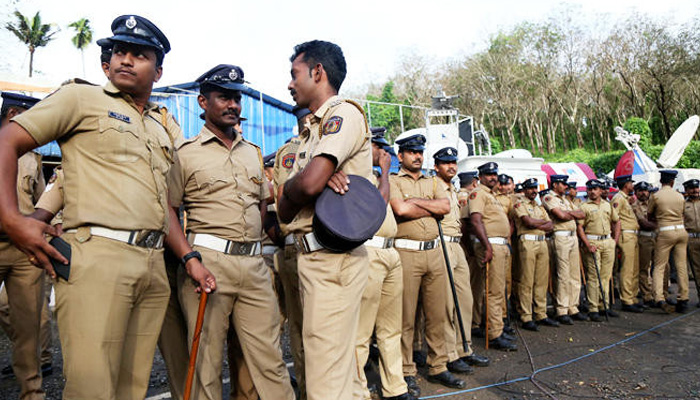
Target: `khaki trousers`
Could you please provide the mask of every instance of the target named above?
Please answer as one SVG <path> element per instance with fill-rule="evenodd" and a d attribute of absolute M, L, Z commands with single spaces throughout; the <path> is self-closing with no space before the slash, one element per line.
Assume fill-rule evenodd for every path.
<path fill-rule="evenodd" d="M 696 284 L 700 284 L 700 238 L 689 238 L 688 245 L 688 253 L 689 257 L 688 260 L 689 267 L 692 267 L 694 273 L 694 277 Z M 700 300 L 700 293 L 697 294 Z"/>
<path fill-rule="evenodd" d="M 294 394 L 280 349 L 279 312 L 269 269 L 260 256 L 250 256 L 230 255 L 198 246 L 193 247 L 201 253 L 205 265 L 217 279 L 217 290 L 208 299 L 201 336 L 194 381 L 192 389 L 192 399 L 221 399 L 222 387 L 221 375 L 223 366 L 224 346 L 231 318 L 241 346 L 244 358 L 255 387 L 262 398 L 294 400 Z M 188 345 L 192 344 L 199 303 L 199 294 L 195 293 L 195 285 L 183 269 L 179 269 L 179 297 L 188 326 Z"/>
<path fill-rule="evenodd" d="M 533 241 L 520 239 L 518 245 L 519 249 L 520 271 L 520 276 L 519 283 L 517 287 L 518 305 L 520 317 L 522 322 L 532 321 L 534 313 L 535 320 L 540 320 L 547 317 L 546 311 L 547 301 L 547 291 L 549 275 L 549 251 L 547 241 Z"/>
<path fill-rule="evenodd" d="M 619 247 L 621 255 L 620 264 L 619 282 L 620 288 L 620 297 L 623 304 L 630 305 L 637 303 L 636 296 L 639 288 L 638 235 L 633 233 L 622 232 L 617 245 Z"/>
<path fill-rule="evenodd" d="M 484 292 L 484 278 L 482 269 L 477 261 L 475 255 L 467 258 L 470 274 L 470 284 L 473 297 L 472 318 L 471 328 L 479 328 L 483 323 Z"/>
<path fill-rule="evenodd" d="M 605 301 L 605 306 L 610 310 L 610 281 L 612 274 L 614 264 L 615 250 L 615 243 L 613 239 L 607 239 L 603 240 L 590 240 L 589 242 L 597 247 L 595 254 L 591 254 L 585 247 L 583 250 L 583 256 L 586 269 L 586 291 L 590 312 L 596 312 L 603 311 L 603 301 Z M 596 262 L 600 275 L 600 282 L 598 279 L 598 272 L 596 272 Z M 601 295 L 600 288 L 602 282 L 603 292 Z"/>
<path fill-rule="evenodd" d="M 420 294 L 422 298 L 422 306 L 425 313 L 425 340 L 428 348 L 427 359 L 430 375 L 438 374 L 446 370 L 447 356 L 447 350 L 445 342 L 446 297 L 445 288 L 446 272 L 441 248 L 438 247 L 430 250 L 418 251 L 403 249 L 397 249 L 401 259 L 403 274 L 404 289 L 402 303 L 402 344 L 403 372 L 404 376 L 415 376 L 418 372 L 412 358 L 415 323 L 417 306 Z"/>
<path fill-rule="evenodd" d="M 456 290 L 468 348 L 466 353 L 463 348 L 463 339 L 460 331 L 458 318 L 451 287 L 449 283 L 449 279 L 445 279 L 446 287 L 447 320 L 445 326 L 445 339 L 447 350 L 448 361 L 452 362 L 458 359 L 472 354 L 471 341 L 471 324 L 473 304 L 473 300 L 470 282 L 469 266 L 466 259 L 463 249 L 459 243 L 446 242 Z"/>
<path fill-rule="evenodd" d="M 297 267 L 297 251 L 294 245 L 287 245 L 283 250 L 279 251 L 274 255 L 278 266 L 279 275 L 284 292 L 288 320 L 288 324 L 291 352 L 293 358 L 295 375 L 299 391 L 299 400 L 306 400 L 305 357 L 303 343 L 303 310 L 301 302 L 300 292 L 299 277 Z"/>
<path fill-rule="evenodd" d="M 358 361 L 358 365 L 362 366 L 367 362 L 372 333 L 376 332 L 377 345 L 380 353 L 379 369 L 382 385 L 382 393 L 384 397 L 398 396 L 407 392 L 407 386 L 403 378 L 401 346 L 401 327 L 403 280 L 402 269 L 399 254 L 394 248 L 380 249 L 367 246 L 370 264 L 368 282 L 363 294 L 360 310 L 360 317 L 356 342 L 356 350 Z M 356 385 L 354 399 L 371 399 L 364 370 L 359 373 L 360 383 Z"/>
<path fill-rule="evenodd" d="M 51 351 L 53 339 L 51 323 L 52 317 L 52 313 L 49 307 L 51 291 L 53 287 L 52 280 L 47 274 L 44 274 L 44 301 L 41 312 L 40 333 L 40 359 L 41 365 L 52 364 L 53 358 Z M 8 300 L 7 292 L 4 285 L 0 291 L 0 327 L 6 334 L 8 338 L 12 338 L 14 334 L 10 319 L 10 308 Z"/>
<path fill-rule="evenodd" d="M 554 245 L 556 256 L 556 298 L 557 316 L 577 314 L 581 287 L 580 255 L 579 251 L 578 238 L 575 236 L 558 236 L 554 235 Z"/>
<path fill-rule="evenodd" d="M 653 300 L 652 283 L 651 270 L 655 245 L 655 238 L 653 237 L 639 235 L 638 240 L 639 273 L 639 289 L 645 302 Z"/>
<path fill-rule="evenodd" d="M 92 236 L 83 241 L 78 241 L 73 233 L 62 236 L 72 247 L 71 271 L 68 283 L 60 278 L 55 284 L 56 298 L 56 313 L 64 361 L 63 370 L 66 380 L 62 399 L 103 399 L 107 400 L 144 399 L 148 386 L 154 353 L 168 303 L 170 292 L 164 264 L 163 250 L 147 249 L 109 239 Z"/>
<path fill-rule="evenodd" d="M 363 245 L 347 253 L 334 253 L 324 250 L 305 254 L 299 252 L 297 264 L 303 309 L 303 344 L 304 348 L 307 398 L 311 400 L 332 399 L 344 400 L 353 398 L 354 387 L 359 381 L 359 374 L 362 366 L 358 365 L 355 352 L 355 347 L 361 300 L 368 278 L 369 263 L 367 251 Z M 268 397 L 261 393 L 262 398 L 275 398 Z"/>
<path fill-rule="evenodd" d="M 506 299 L 506 267 L 510 259 L 510 251 L 508 245 L 491 244 L 493 256 L 489 266 L 488 277 L 488 304 L 487 315 L 489 326 L 489 330 L 487 334 L 487 339 L 492 340 L 500 337 L 503 332 L 504 324 L 503 319 L 505 316 L 503 312 Z M 475 243 L 475 249 L 477 261 L 479 265 L 485 268 L 483 261 L 485 249 L 481 243 Z"/>
<path fill-rule="evenodd" d="M 669 257 L 672 251 L 676 268 L 678 284 L 679 289 L 678 294 L 678 300 L 688 300 L 688 283 L 687 256 L 688 234 L 685 230 L 681 229 L 666 231 L 662 231 L 658 233 L 654 257 L 653 286 L 654 301 L 665 301 L 663 290 L 664 273 L 669 266 Z"/>
<path fill-rule="evenodd" d="M 170 289 L 170 295 L 163 323 L 158 340 L 158 346 L 166 366 L 171 395 L 174 400 L 181 400 L 184 395 L 184 388 L 189 360 L 189 352 L 187 338 L 187 327 L 178 297 L 177 282 L 178 269 L 181 268 L 179 261 L 166 250 L 166 259 L 165 268 Z"/>
<path fill-rule="evenodd" d="M 249 370 L 246 364 L 242 348 L 235 331 L 235 324 L 231 315 L 227 336 L 227 350 L 230 381 L 230 389 L 229 396 L 230 400 L 259 400 L 259 395 L 256 389 Z"/>
<path fill-rule="evenodd" d="M 10 310 L 9 317 L 11 329 L 8 333 L 13 345 L 12 360 L 12 365 L 15 375 L 20 386 L 20 399 L 44 399 L 44 392 L 42 388 L 42 378 L 40 368 L 40 324 L 42 308 L 44 301 L 43 290 L 44 274 L 43 270 L 32 265 L 25 254 L 8 242 L 0 240 L 0 281 L 4 282 L 7 293 L 7 300 Z"/>

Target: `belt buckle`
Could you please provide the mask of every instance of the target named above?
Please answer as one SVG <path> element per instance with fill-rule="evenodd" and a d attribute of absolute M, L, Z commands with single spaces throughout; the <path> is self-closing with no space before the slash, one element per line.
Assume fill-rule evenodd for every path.
<path fill-rule="evenodd" d="M 304 235 L 295 235 L 293 236 L 294 240 L 294 245 L 297 250 L 298 251 L 304 253 L 310 253 L 309 249 L 308 244 Z"/>
<path fill-rule="evenodd" d="M 143 231 L 139 233 L 140 237 L 136 241 L 136 245 L 140 247 L 149 248 L 154 248 L 158 244 L 160 237 L 160 232 L 156 231 L 147 231 L 143 235 Z"/>
<path fill-rule="evenodd" d="M 394 246 L 394 238 L 387 238 L 385 244 L 385 248 L 390 248 Z"/>
<path fill-rule="evenodd" d="M 424 242 L 423 250 L 433 250 L 431 249 L 435 248 L 435 241 L 431 241 L 429 242 Z"/>
<path fill-rule="evenodd" d="M 251 243 L 238 243 L 236 244 L 237 250 L 237 254 L 240 255 L 250 255 L 251 251 Z"/>

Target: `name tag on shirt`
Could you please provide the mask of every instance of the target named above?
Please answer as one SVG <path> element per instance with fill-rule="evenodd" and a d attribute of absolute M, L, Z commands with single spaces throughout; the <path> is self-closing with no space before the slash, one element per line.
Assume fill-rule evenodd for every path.
<path fill-rule="evenodd" d="M 108 115 L 111 119 L 112 118 L 119 120 L 123 122 L 130 123 L 130 119 L 128 116 L 112 111 L 108 111 Z"/>

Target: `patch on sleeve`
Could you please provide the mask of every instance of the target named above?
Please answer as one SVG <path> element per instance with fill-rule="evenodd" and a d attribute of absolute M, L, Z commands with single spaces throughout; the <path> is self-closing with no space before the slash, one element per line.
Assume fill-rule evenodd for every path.
<path fill-rule="evenodd" d="M 325 135 L 330 134 L 334 134 L 340 131 L 342 125 L 343 119 L 342 117 L 338 116 L 333 116 L 324 124 L 322 134 Z"/>
<path fill-rule="evenodd" d="M 292 168 L 293 165 L 295 160 L 295 154 L 288 154 L 284 156 L 282 160 L 282 166 L 287 169 Z"/>
<path fill-rule="evenodd" d="M 514 208 L 519 208 L 520 207 L 520 203 L 516 203 L 514 206 Z"/>
<path fill-rule="evenodd" d="M 545 196 L 544 200 L 546 201 L 544 202 L 548 202 L 551 201 L 551 196 Z"/>
<path fill-rule="evenodd" d="M 614 202 L 613 204 L 613 208 L 617 208 L 619 204 L 618 202 Z"/>
<path fill-rule="evenodd" d="M 469 199 L 472 200 L 476 198 L 477 197 L 477 193 L 475 192 L 474 192 L 470 194 Z"/>
<path fill-rule="evenodd" d="M 48 184 L 53 184 L 57 179 L 57 174 L 54 172 L 49 180 Z"/>

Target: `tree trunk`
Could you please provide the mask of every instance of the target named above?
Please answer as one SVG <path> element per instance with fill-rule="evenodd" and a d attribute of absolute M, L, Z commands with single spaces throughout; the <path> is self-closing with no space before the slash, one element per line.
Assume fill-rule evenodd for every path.
<path fill-rule="evenodd" d="M 29 71 L 29 76 L 31 79 L 33 72 L 33 61 L 34 49 L 31 49 L 30 47 L 30 52 Z"/>

